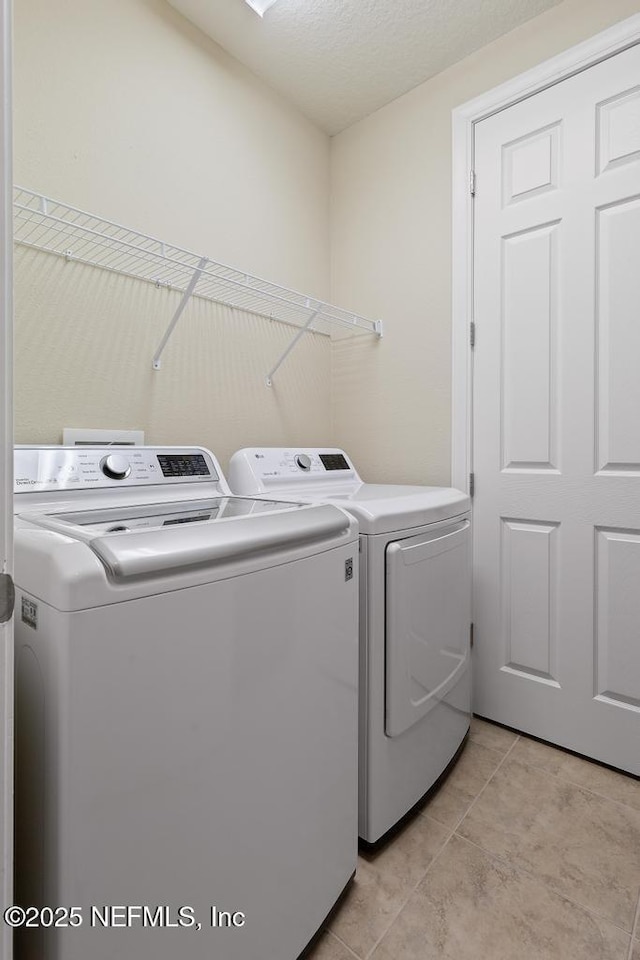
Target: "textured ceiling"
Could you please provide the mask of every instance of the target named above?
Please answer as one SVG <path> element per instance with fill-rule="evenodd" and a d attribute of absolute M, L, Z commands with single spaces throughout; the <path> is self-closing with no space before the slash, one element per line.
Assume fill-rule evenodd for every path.
<path fill-rule="evenodd" d="M 330 134 L 336 133 L 527 20 L 555 5 L 561 0 L 279 0 L 261 18 L 242 0 L 168 0 L 170 4 Z"/>

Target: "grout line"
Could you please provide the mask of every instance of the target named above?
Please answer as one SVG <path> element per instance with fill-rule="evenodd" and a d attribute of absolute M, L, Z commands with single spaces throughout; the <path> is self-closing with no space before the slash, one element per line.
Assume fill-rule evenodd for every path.
<path fill-rule="evenodd" d="M 452 833 L 456 834 L 457 831 L 461 824 L 473 808 L 478 800 L 483 794 L 511 753 L 518 742 L 520 738 L 518 737 L 511 745 L 487 781 L 475 797 L 465 812 L 452 829 Z"/>
<path fill-rule="evenodd" d="M 361 960 L 361 958 L 351 949 L 347 943 L 346 943 L 335 933 L 330 928 L 326 928 L 326 932 L 332 937 L 339 942 L 342 947 L 345 948 L 348 953 L 357 960 Z"/>
<path fill-rule="evenodd" d="M 385 929 L 366 956 L 365 960 L 371 957 L 402 911 L 427 876 L 434 865 L 439 859 L 460 824 L 475 802 L 476 797 L 462 818 L 451 828 L 432 817 L 428 813 L 428 807 L 419 814 L 449 831 L 445 841 L 415 885 L 410 890 L 397 911 L 396 911 Z M 490 781 L 500 768 L 520 738 L 518 735 L 499 763 L 487 782 L 482 788 L 478 796 L 482 793 Z"/>
<path fill-rule="evenodd" d="M 491 747 L 484 743 L 480 740 L 475 739 L 471 733 L 469 736 L 469 742 L 472 742 L 479 746 L 483 747 L 483 749 L 490 750 L 496 753 L 500 752 L 500 748 Z M 509 752 L 521 738 L 520 735 L 516 735 L 515 739 L 509 747 L 507 752 Z"/>
<path fill-rule="evenodd" d="M 365 960 L 371 957 L 394 923 L 436 862 L 440 857 L 453 835 L 453 831 L 450 830 L 443 844 L 413 887 L 409 891 L 383 931 L 367 954 Z M 441 827 L 445 826 L 437 821 L 432 821 Z"/>
<path fill-rule="evenodd" d="M 499 761 L 495 769 L 476 797 L 475 796 L 470 806 L 461 819 L 465 817 L 471 808 L 477 798 L 481 794 L 497 772 L 521 738 L 519 734 Z M 447 825 L 436 819 L 434 815 L 429 813 L 429 803 L 425 807 L 419 811 L 419 815 L 429 819 L 434 820 L 442 826 L 455 832 L 461 821 L 459 821 L 451 828 Z M 470 735 L 468 743 L 473 743 L 490 752 L 499 755 L 499 751 L 493 747 L 489 747 L 475 740 Z M 444 788 L 444 782 L 441 789 Z M 437 796 L 438 790 L 435 795 Z"/>
<path fill-rule="evenodd" d="M 627 960 L 633 960 L 634 946 L 636 937 L 640 936 L 640 891 L 634 919 L 629 947 Z"/>

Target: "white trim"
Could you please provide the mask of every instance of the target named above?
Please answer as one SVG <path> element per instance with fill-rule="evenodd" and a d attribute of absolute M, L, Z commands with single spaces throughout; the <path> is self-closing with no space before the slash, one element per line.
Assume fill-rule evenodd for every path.
<path fill-rule="evenodd" d="M 12 33 L 11 0 L 0 0 L 0 56 L 2 60 L 0 76 L 0 376 L 2 383 L 0 390 L 0 509 L 2 513 L 0 524 L 0 567 L 3 572 L 13 574 L 13 423 L 12 344 L 13 322 L 12 129 L 11 107 L 12 101 Z M 0 902 L 6 906 L 13 902 L 13 724 L 14 708 L 13 669 L 14 658 L 13 641 L 13 626 L 11 622 L 0 626 Z M 0 960 L 12 960 L 12 930 L 6 923 L 0 922 Z"/>
<path fill-rule="evenodd" d="M 453 191 L 452 228 L 453 234 L 452 273 L 452 485 L 467 491 L 472 461 L 472 355 L 469 339 L 469 325 L 473 318 L 473 202 L 469 187 L 469 175 L 474 163 L 474 127 L 477 122 L 600 62 L 640 42 L 640 14 L 636 14 L 582 43 L 455 109 L 452 115 L 453 159 Z M 476 333 L 482 339 L 482 329 Z"/>

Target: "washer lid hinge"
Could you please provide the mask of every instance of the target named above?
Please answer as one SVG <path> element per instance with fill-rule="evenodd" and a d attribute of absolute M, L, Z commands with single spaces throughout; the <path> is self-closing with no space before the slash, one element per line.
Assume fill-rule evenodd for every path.
<path fill-rule="evenodd" d="M 13 580 L 9 574 L 4 573 L 0 575 L 0 623 L 8 622 L 12 618 L 15 605 L 15 589 Z"/>
<path fill-rule="evenodd" d="M 476 326 L 475 321 L 470 321 L 470 344 L 471 348 L 475 348 L 476 336 Z"/>
<path fill-rule="evenodd" d="M 473 499 L 475 492 L 475 473 L 472 471 L 469 475 L 469 496 Z"/>

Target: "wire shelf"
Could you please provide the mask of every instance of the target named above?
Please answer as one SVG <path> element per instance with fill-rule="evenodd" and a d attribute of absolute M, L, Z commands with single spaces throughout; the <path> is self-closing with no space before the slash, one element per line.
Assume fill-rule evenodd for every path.
<path fill-rule="evenodd" d="M 16 243 L 64 257 L 68 259 L 183 292 L 186 300 L 191 295 L 294 326 L 333 337 L 347 334 L 382 335 L 382 324 L 230 267 L 23 188 L 14 187 L 14 238 Z"/>

